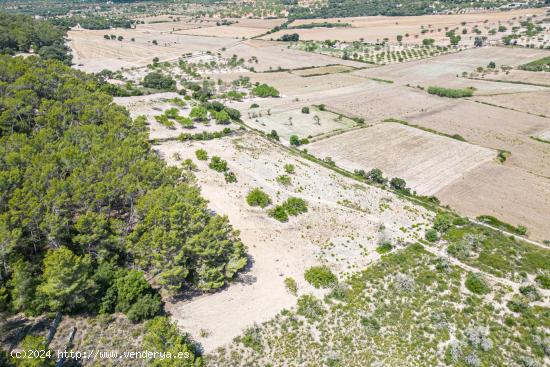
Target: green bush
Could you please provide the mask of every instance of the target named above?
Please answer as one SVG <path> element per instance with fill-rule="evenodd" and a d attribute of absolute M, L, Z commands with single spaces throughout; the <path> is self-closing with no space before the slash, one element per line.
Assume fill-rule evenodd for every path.
<path fill-rule="evenodd" d="M 307 212 L 308 208 L 307 207 L 307 202 L 300 198 L 293 197 L 289 197 L 282 205 L 282 206 L 286 212 L 290 215 L 295 216 L 299 214 Z"/>
<path fill-rule="evenodd" d="M 473 89 L 469 88 L 463 89 L 456 89 L 448 88 L 433 86 L 429 86 L 427 90 L 428 93 L 436 95 L 443 97 L 454 98 L 458 98 L 471 97 L 473 94 Z"/>
<path fill-rule="evenodd" d="M 280 175 L 276 177 L 277 182 L 285 186 L 287 186 L 291 184 L 291 178 L 287 175 Z"/>
<path fill-rule="evenodd" d="M 302 107 L 301 112 L 304 114 L 309 114 L 310 112 L 310 111 L 309 107 L 305 106 L 307 107 Z"/>
<path fill-rule="evenodd" d="M 296 147 L 301 145 L 301 141 L 299 137 L 296 135 L 291 135 L 289 141 L 291 146 L 296 146 Z"/>
<path fill-rule="evenodd" d="M 286 288 L 292 295 L 296 295 L 297 293 L 297 284 L 296 280 L 290 277 L 288 277 L 284 279 L 284 283 Z"/>
<path fill-rule="evenodd" d="M 171 76 L 166 76 L 159 72 L 151 72 L 145 76 L 142 83 L 144 87 L 162 90 L 171 91 L 175 91 L 176 87 L 176 82 Z"/>
<path fill-rule="evenodd" d="M 272 203 L 271 199 L 267 193 L 258 188 L 255 188 L 249 192 L 246 198 L 247 203 L 251 206 L 258 206 L 262 208 L 264 208 L 268 206 Z"/>
<path fill-rule="evenodd" d="M 379 254 L 384 254 L 390 252 L 393 248 L 391 242 L 387 241 L 382 241 L 378 246 L 376 250 Z"/>
<path fill-rule="evenodd" d="M 429 241 L 430 242 L 436 242 L 438 239 L 438 231 L 432 228 L 425 232 L 425 239 Z"/>
<path fill-rule="evenodd" d="M 205 150 L 201 149 L 199 149 L 195 151 L 195 154 L 198 160 L 206 161 L 208 158 L 208 154 Z"/>
<path fill-rule="evenodd" d="M 441 233 L 445 233 L 447 230 L 451 228 L 453 219 L 451 215 L 447 213 L 439 212 L 434 219 L 433 226 L 434 229 Z"/>
<path fill-rule="evenodd" d="M 490 292 L 490 289 L 486 281 L 480 275 L 472 273 L 469 273 L 466 278 L 465 284 L 466 288 L 472 292 L 472 293 L 481 294 L 486 294 Z"/>
<path fill-rule="evenodd" d="M 387 178 L 384 177 L 382 172 L 379 168 L 374 168 L 369 171 L 366 175 L 367 179 L 373 182 L 384 185 L 387 181 Z"/>
<path fill-rule="evenodd" d="M 273 140 L 279 141 L 279 137 L 277 132 L 275 131 L 277 130 L 273 130 L 266 136 L 270 139 L 274 139 Z"/>
<path fill-rule="evenodd" d="M 280 205 L 278 205 L 268 211 L 268 215 L 272 217 L 281 222 L 287 222 L 288 220 L 288 215 L 284 207 Z"/>
<path fill-rule="evenodd" d="M 227 165 L 227 161 L 224 160 L 217 156 L 213 156 L 209 164 L 209 168 L 210 168 L 218 172 L 225 172 L 228 170 Z"/>
<path fill-rule="evenodd" d="M 138 299 L 129 309 L 126 314 L 132 322 L 139 322 L 144 320 L 149 319 L 160 313 L 162 309 L 160 297 L 159 295 L 147 294 Z"/>
<path fill-rule="evenodd" d="M 550 289 L 550 276 L 544 275 L 538 275 L 535 279 L 537 283 L 538 283 L 540 287 L 546 289 Z"/>
<path fill-rule="evenodd" d="M 224 175 L 224 176 L 226 183 L 233 183 L 237 182 L 237 177 L 235 173 L 233 172 L 226 172 Z"/>
<path fill-rule="evenodd" d="M 289 174 L 293 174 L 295 172 L 295 168 L 294 165 L 290 164 L 285 164 L 284 168 L 285 172 Z"/>
<path fill-rule="evenodd" d="M 304 276 L 305 280 L 316 288 L 327 288 L 331 287 L 337 283 L 337 278 L 327 266 L 315 266 L 311 267 L 305 271 Z"/>
<path fill-rule="evenodd" d="M 252 95 L 254 95 L 260 97 L 279 97 L 280 95 L 279 91 L 275 88 L 266 84 L 260 84 L 256 86 L 251 90 Z"/>

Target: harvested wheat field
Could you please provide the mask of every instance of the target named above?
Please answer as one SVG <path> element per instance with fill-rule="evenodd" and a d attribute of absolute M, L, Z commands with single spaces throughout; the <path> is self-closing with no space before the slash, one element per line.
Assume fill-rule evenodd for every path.
<path fill-rule="evenodd" d="M 542 86 L 550 87 L 550 73 L 546 72 L 536 72 L 520 70 L 511 70 L 506 72 L 500 71 L 495 72 L 491 73 L 487 73 L 482 75 L 482 79 L 489 80 L 500 81 L 512 83 L 519 83 L 532 84 Z"/>
<path fill-rule="evenodd" d="M 322 41 L 327 40 L 356 41 L 363 40 L 369 42 L 378 42 L 387 37 L 391 42 L 396 42 L 397 34 L 405 36 L 403 42 L 413 44 L 420 43 L 423 38 L 432 38 L 439 42 L 448 44 L 448 39 L 445 35 L 446 27 L 451 29 L 457 27 L 471 29 L 476 25 L 486 33 L 488 29 L 498 26 L 499 22 L 506 24 L 508 22 L 518 22 L 520 17 L 524 18 L 531 15 L 541 16 L 545 13 L 544 9 L 520 9 L 522 10 L 485 12 L 477 13 L 445 15 L 399 16 L 392 17 L 380 16 L 343 18 L 311 19 L 296 20 L 290 26 L 327 22 L 336 23 L 348 23 L 352 27 L 315 28 L 309 29 L 288 29 L 264 36 L 263 39 L 279 39 L 283 34 L 298 33 L 301 40 L 307 40 Z M 429 30 L 427 34 L 421 34 L 422 27 Z M 463 21 L 467 24 L 462 26 Z"/>
<path fill-rule="evenodd" d="M 240 232 L 240 236 L 248 250 L 251 261 L 250 269 L 241 275 L 236 283 L 220 292 L 187 300 L 176 301 L 168 305 L 168 309 L 181 327 L 190 333 L 208 352 L 228 342 L 250 325 L 268 320 L 283 309 L 293 305 L 296 299 L 285 290 L 283 280 L 290 275 L 298 281 L 299 294 L 312 293 L 322 296 L 324 291 L 315 289 L 303 279 L 303 270 L 312 264 L 327 263 L 340 277 L 379 258 L 379 254 L 374 250 L 381 238 L 390 238 L 403 241 L 421 236 L 426 222 L 433 215 L 421 208 L 414 207 L 390 193 L 340 176 L 329 170 L 289 154 L 275 144 L 250 132 L 240 136 L 213 141 L 193 143 L 167 142 L 155 147 L 170 164 L 179 164 L 173 157 L 176 152 L 183 158 L 195 158 L 194 151 L 202 147 L 211 156 L 216 155 L 228 161 L 228 168 L 237 175 L 238 183 L 226 184 L 223 175 L 208 168 L 206 162 L 198 162 L 197 181 L 203 194 L 210 202 L 210 208 L 220 214 L 227 215 L 232 223 Z M 292 195 L 307 200 L 309 211 L 282 224 L 269 216 L 266 210 L 249 206 L 245 199 L 247 192 L 258 186 L 272 197 L 275 205 Z M 277 176 L 285 173 L 283 167 L 286 163 L 296 166 L 289 185 L 278 183 Z"/>
<path fill-rule="evenodd" d="M 536 49 L 492 47 L 483 47 L 422 60 L 417 60 L 409 62 L 389 65 L 381 67 L 353 72 L 352 74 L 360 76 L 375 77 L 397 81 L 401 83 L 409 83 L 413 85 L 419 84 L 424 86 L 429 85 L 439 85 L 455 79 L 464 72 L 471 73 L 478 67 L 486 67 L 491 60 L 498 65 L 515 66 L 539 59 L 547 55 L 548 51 Z M 473 83 L 473 80 L 468 80 L 467 83 Z M 515 86 L 518 88 L 522 86 Z"/>
<path fill-rule="evenodd" d="M 541 176 L 550 177 L 550 162 L 548 158 L 550 147 L 532 140 L 529 136 L 536 135 L 550 128 L 550 119 L 466 100 L 463 100 L 446 108 L 411 114 L 403 117 L 408 122 L 451 135 L 459 134 L 469 142 L 497 150 L 500 149 L 510 151 L 512 155 L 504 162 Z"/>
<path fill-rule="evenodd" d="M 550 117 L 550 97 L 550 90 L 535 92 L 529 92 L 513 94 L 507 94 L 487 96 L 475 96 L 474 99 L 478 101 L 528 113 L 543 116 Z"/>
<path fill-rule="evenodd" d="M 434 194 L 444 203 L 467 215 L 473 216 L 484 215 L 493 215 L 508 223 L 527 226 L 529 237 L 536 240 L 544 240 L 550 238 L 550 209 L 550 180 L 545 177 L 534 175 L 515 167 L 504 166 L 493 162 L 489 162 L 475 168 Z"/>
<path fill-rule="evenodd" d="M 142 31 L 134 29 L 114 29 L 107 31 L 73 30 L 68 33 L 69 42 L 74 54 L 74 62 L 80 70 L 98 72 L 104 69 L 116 70 L 122 68 L 142 67 L 151 63 L 154 57 L 158 57 L 160 61 L 174 60 L 186 53 L 213 51 L 235 44 L 235 39 L 227 38 L 188 36 L 149 31 Z M 122 41 L 104 39 L 104 34 L 112 34 L 124 37 Z M 157 42 L 156 46 L 153 41 Z"/>
<path fill-rule="evenodd" d="M 323 66 L 337 64 L 346 65 L 356 67 L 365 67 L 364 63 L 347 60 L 342 60 L 338 58 L 310 53 L 303 51 L 287 48 L 283 43 L 258 40 L 249 40 L 237 43 L 229 47 L 222 53 L 226 57 L 230 57 L 235 53 L 238 57 L 242 57 L 246 60 L 252 57 L 256 57 L 258 62 L 252 65 L 256 71 L 263 71 L 290 70 L 308 67 Z"/>
<path fill-rule="evenodd" d="M 293 74 L 305 77 L 318 76 L 329 74 L 348 72 L 352 71 L 356 69 L 352 67 L 343 65 L 331 65 L 331 66 L 312 68 L 297 70 L 292 71 Z"/>
<path fill-rule="evenodd" d="M 395 123 L 382 123 L 370 127 L 342 134 L 310 144 L 307 148 L 310 153 L 320 158 L 330 157 L 339 165 L 351 171 L 358 169 L 369 170 L 375 168 L 381 169 L 389 178 L 398 177 L 405 179 L 409 186 L 420 194 L 425 195 L 432 195 L 480 164 L 493 160 L 496 154 L 493 150 L 466 143 L 407 126 Z"/>

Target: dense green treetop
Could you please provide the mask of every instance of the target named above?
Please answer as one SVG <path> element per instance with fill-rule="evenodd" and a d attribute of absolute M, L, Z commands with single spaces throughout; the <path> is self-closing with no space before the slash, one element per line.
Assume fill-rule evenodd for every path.
<path fill-rule="evenodd" d="M 26 15 L 13 15 L 0 12 L 0 53 L 5 54 L 12 54 L 18 52 L 28 52 L 33 51 L 42 57 L 48 59 L 55 59 L 63 61 L 70 65 L 71 57 L 68 49 L 64 44 L 65 31 L 62 29 L 53 25 L 46 21 L 38 20 Z"/>
<path fill-rule="evenodd" d="M 236 233 L 225 218 L 211 214 L 197 189 L 189 184 L 179 168 L 169 167 L 152 150 L 147 140 L 147 128 L 143 119 L 131 120 L 126 109 L 113 103 L 112 97 L 101 91 L 102 84 L 93 76 L 72 69 L 55 60 L 0 56 L 0 294 L 11 310 L 35 314 L 47 311 L 77 312 L 84 309 L 92 312 L 121 310 L 136 320 L 149 317 L 158 312 L 160 299 L 151 291 L 140 286 L 133 290 L 117 287 L 117 278 L 126 277 L 128 264 L 148 274 L 165 290 L 173 293 L 189 287 L 212 289 L 221 287 L 247 264 L 245 250 Z M 129 307 L 125 293 L 132 291 L 131 304 L 136 303 L 136 307 Z"/>

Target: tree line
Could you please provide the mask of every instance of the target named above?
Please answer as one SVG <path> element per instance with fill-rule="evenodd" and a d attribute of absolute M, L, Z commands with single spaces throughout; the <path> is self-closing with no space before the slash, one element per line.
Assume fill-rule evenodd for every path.
<path fill-rule="evenodd" d="M 22 52 L 27 53 L 31 51 L 39 55 L 44 59 L 54 59 L 62 61 L 67 64 L 70 64 L 72 58 L 68 48 L 64 43 L 65 32 L 62 28 L 57 27 L 46 21 L 38 20 L 26 15 L 15 15 L 4 13 L 0 13 L 0 53 L 5 54 L 14 54 L 18 52 Z"/>

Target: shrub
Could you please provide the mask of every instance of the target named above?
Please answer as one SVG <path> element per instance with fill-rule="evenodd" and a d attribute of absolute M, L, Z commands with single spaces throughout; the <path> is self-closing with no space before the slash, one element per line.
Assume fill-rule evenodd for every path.
<path fill-rule="evenodd" d="M 297 302 L 297 314 L 305 317 L 309 320 L 313 320 L 317 319 L 321 317 L 325 314 L 325 310 L 322 305 L 321 301 L 313 296 L 308 294 L 309 295 L 304 295 L 299 298 Z"/>
<path fill-rule="evenodd" d="M 307 203 L 304 199 L 293 197 L 289 197 L 282 205 L 286 212 L 290 215 L 295 216 L 299 214 L 307 212 L 308 208 L 307 207 Z"/>
<path fill-rule="evenodd" d="M 387 181 L 387 180 L 383 175 L 382 171 L 377 168 L 375 168 L 371 170 L 366 174 L 367 179 L 368 179 L 373 182 L 384 185 Z"/>
<path fill-rule="evenodd" d="M 390 252 L 393 248 L 391 242 L 387 241 L 382 241 L 378 246 L 376 250 L 379 254 L 384 254 Z"/>
<path fill-rule="evenodd" d="M 344 301 L 348 295 L 349 294 L 349 290 L 345 283 L 336 283 L 332 288 L 329 294 L 328 293 L 328 297 L 342 301 Z"/>
<path fill-rule="evenodd" d="M 434 94 L 443 97 L 454 98 L 458 98 L 471 97 L 473 94 L 473 89 L 469 88 L 463 89 L 456 89 L 448 88 L 433 86 L 429 86 L 427 90 L 429 94 Z"/>
<path fill-rule="evenodd" d="M 279 141 L 279 137 L 277 132 L 274 130 L 273 130 L 266 136 L 270 139 L 274 139 L 273 140 Z"/>
<path fill-rule="evenodd" d="M 221 110 L 223 111 L 213 113 L 213 116 L 215 120 L 216 120 L 218 124 L 229 124 L 231 119 L 228 113 L 225 110 Z"/>
<path fill-rule="evenodd" d="M 241 341 L 243 345 L 256 351 L 256 352 L 260 352 L 262 350 L 261 337 L 261 331 L 258 325 L 254 325 L 253 327 L 249 328 L 245 331 Z"/>
<path fill-rule="evenodd" d="M 538 275 L 535 279 L 541 288 L 546 289 L 550 289 L 550 276 L 544 275 Z"/>
<path fill-rule="evenodd" d="M 479 275 L 473 273 L 469 273 L 466 278 L 465 284 L 466 288 L 472 292 L 472 293 L 481 294 L 486 294 L 490 292 L 490 289 L 484 278 Z"/>
<path fill-rule="evenodd" d="M 224 175 L 226 183 L 233 183 L 237 182 L 237 177 L 234 172 L 226 172 Z"/>
<path fill-rule="evenodd" d="M 262 208 L 264 208 L 268 206 L 272 203 L 271 199 L 267 193 L 258 188 L 255 188 L 249 192 L 246 198 L 247 203 L 251 206 L 258 206 Z"/>
<path fill-rule="evenodd" d="M 435 42 L 435 40 L 430 38 L 427 38 L 422 40 L 422 44 L 425 46 L 430 46 L 434 44 Z"/>
<path fill-rule="evenodd" d="M 379 331 L 381 327 L 377 319 L 372 316 L 366 316 L 361 318 L 361 324 L 366 328 L 369 333 L 374 333 Z"/>
<path fill-rule="evenodd" d="M 519 288 L 520 293 L 523 295 L 532 302 L 537 301 L 541 299 L 541 295 L 540 294 L 536 287 L 532 285 L 527 285 L 529 286 L 523 286 Z"/>
<path fill-rule="evenodd" d="M 138 299 L 130 308 L 127 313 L 128 318 L 133 322 L 139 322 L 153 317 L 158 314 L 162 310 L 160 296 L 151 294 L 146 294 Z"/>
<path fill-rule="evenodd" d="M 285 164 L 284 168 L 285 172 L 289 174 L 293 174 L 295 172 L 295 168 L 294 165 L 290 164 Z"/>
<path fill-rule="evenodd" d="M 174 91 L 176 88 L 176 82 L 171 76 L 166 76 L 159 72 L 151 72 L 145 76 L 142 83 L 144 87 L 157 89 L 161 90 Z"/>
<path fill-rule="evenodd" d="M 207 114 L 208 113 L 207 109 L 203 106 L 195 106 L 197 107 L 193 107 L 189 115 L 189 117 L 197 121 L 205 121 L 208 119 Z"/>
<path fill-rule="evenodd" d="M 266 98 L 267 97 L 279 97 L 280 95 L 279 91 L 275 88 L 266 84 L 260 84 L 256 86 L 251 90 L 252 95 L 253 95 Z"/>
<path fill-rule="evenodd" d="M 208 153 L 203 149 L 199 149 L 195 151 L 195 154 L 198 160 L 206 161 L 208 158 Z"/>
<path fill-rule="evenodd" d="M 278 205 L 268 211 L 268 215 L 272 217 L 281 222 L 287 222 L 288 220 L 288 215 L 284 207 L 280 205 Z"/>
<path fill-rule="evenodd" d="M 217 156 L 213 156 L 209 164 L 209 168 L 210 168 L 218 172 L 223 172 L 227 171 L 227 161 L 224 160 Z"/>
<path fill-rule="evenodd" d="M 311 267 L 305 271 L 304 276 L 305 280 L 316 288 L 328 288 L 332 286 L 337 283 L 337 278 L 327 266 L 315 266 Z"/>
<path fill-rule="evenodd" d="M 395 177 L 390 180 L 390 186 L 394 189 L 400 192 L 408 194 L 410 191 L 406 186 L 406 182 L 404 179 Z"/>
<path fill-rule="evenodd" d="M 432 228 L 425 232 L 425 239 L 429 241 L 430 242 L 436 242 L 438 239 L 438 234 L 436 230 Z"/>
<path fill-rule="evenodd" d="M 251 103 L 250 109 L 257 108 L 259 108 L 259 105 L 257 103 L 253 103 L 252 105 Z"/>
<path fill-rule="evenodd" d="M 290 145 L 295 146 L 299 146 L 301 145 L 301 141 L 299 137 L 296 135 L 291 135 L 289 140 L 290 144 Z"/>
<path fill-rule="evenodd" d="M 286 34 L 279 38 L 280 41 L 287 42 L 295 42 L 299 41 L 299 34 L 295 33 L 291 33 L 293 34 Z"/>
<path fill-rule="evenodd" d="M 451 228 L 452 222 L 452 218 L 450 214 L 446 213 L 439 212 L 434 219 L 433 228 L 439 232 L 444 234 L 447 230 Z"/>
<path fill-rule="evenodd" d="M 307 107 L 302 107 L 301 112 L 304 114 L 309 114 L 310 112 L 310 111 L 309 107 L 305 106 Z"/>
<path fill-rule="evenodd" d="M 296 280 L 291 277 L 288 277 L 284 279 L 284 283 L 286 288 L 289 292 L 290 294 L 295 295 L 297 294 L 297 284 Z"/>
<path fill-rule="evenodd" d="M 279 183 L 285 186 L 287 186 L 291 184 L 291 178 L 287 175 L 278 175 L 276 179 Z"/>

